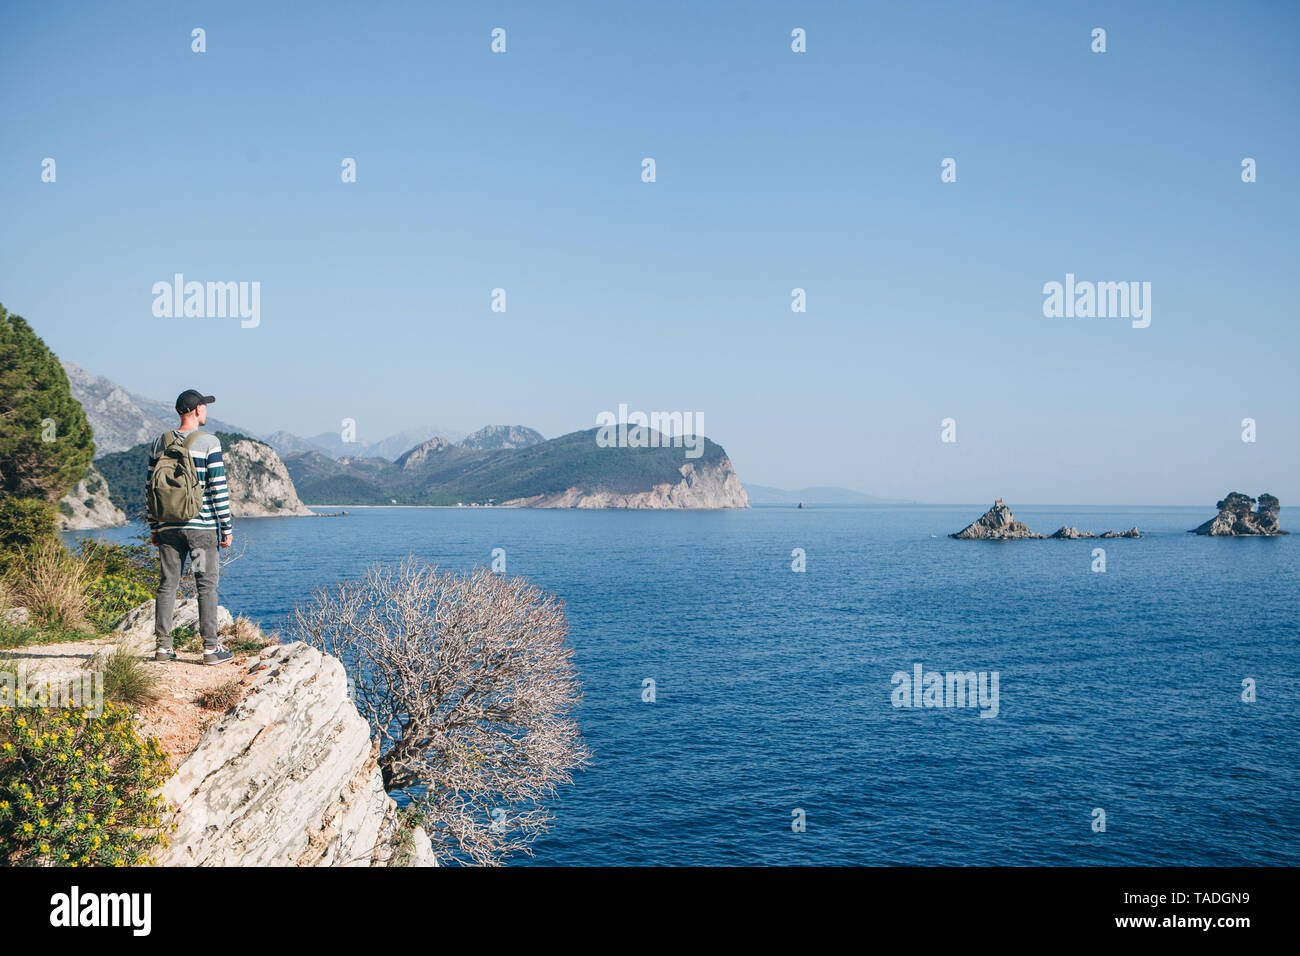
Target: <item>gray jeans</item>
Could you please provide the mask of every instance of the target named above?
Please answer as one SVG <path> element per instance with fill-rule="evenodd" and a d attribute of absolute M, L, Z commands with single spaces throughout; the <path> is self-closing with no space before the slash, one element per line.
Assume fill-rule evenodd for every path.
<path fill-rule="evenodd" d="M 205 651 L 218 647 L 217 590 L 219 571 L 218 531 L 214 530 L 188 529 L 172 529 L 159 532 L 160 583 L 155 598 L 155 636 L 157 649 L 173 649 L 171 634 L 176 595 L 185 559 L 189 555 L 196 580 L 200 630 Z"/>

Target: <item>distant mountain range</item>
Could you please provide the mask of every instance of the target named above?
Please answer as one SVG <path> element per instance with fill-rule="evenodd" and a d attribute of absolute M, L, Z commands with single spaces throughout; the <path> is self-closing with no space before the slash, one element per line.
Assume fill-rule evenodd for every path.
<path fill-rule="evenodd" d="M 284 442 L 284 447 L 277 446 L 271 435 L 265 436 L 264 440 L 276 447 L 282 456 L 308 450 L 320 451 L 333 458 L 361 456 L 394 460 L 413 447 L 434 437 L 440 437 L 454 443 L 465 437 L 465 432 L 434 425 L 426 425 L 402 431 L 374 442 L 355 441 L 343 442 L 340 432 L 324 432 L 305 439 L 297 439 L 296 443 Z M 308 447 L 292 447 L 298 443 L 304 444 Z"/>
<path fill-rule="evenodd" d="M 393 461 L 414 447 L 437 436 L 453 443 L 465 440 L 468 448 L 481 449 L 519 448 L 545 440 L 539 432 L 520 426 L 489 426 L 467 437 L 463 431 L 435 425 L 426 425 L 402 431 L 373 442 L 343 442 L 341 432 L 325 432 L 305 438 L 283 430 L 264 434 L 210 415 L 204 429 L 250 436 L 270 446 L 282 457 L 314 450 L 333 458 L 362 456 Z M 97 456 L 130 450 L 138 444 L 150 442 L 159 434 L 176 426 L 177 416 L 171 404 L 130 392 L 108 378 L 95 375 L 75 363 L 64 361 L 62 365 L 68 376 L 73 396 L 82 404 L 95 435 Z"/>
<path fill-rule="evenodd" d="M 286 431 L 281 430 L 261 436 L 261 440 L 268 444 L 282 456 L 309 450 L 325 451 L 325 448 L 309 439 L 305 439 Z"/>
<path fill-rule="evenodd" d="M 81 403 L 94 433 L 97 455 L 123 451 L 141 443 L 150 442 L 161 433 L 176 426 L 178 418 L 173 406 L 167 403 L 143 397 L 127 391 L 109 379 L 94 375 L 79 365 L 66 361 L 61 363 L 68 377 L 73 397 Z M 207 430 L 253 434 L 247 430 L 211 416 L 206 426 Z"/>

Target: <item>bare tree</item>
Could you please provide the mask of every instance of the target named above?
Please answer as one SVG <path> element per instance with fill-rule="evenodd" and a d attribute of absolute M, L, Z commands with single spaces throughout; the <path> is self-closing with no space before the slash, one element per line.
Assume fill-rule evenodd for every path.
<path fill-rule="evenodd" d="M 561 602 L 524 581 L 479 569 L 467 574 L 446 573 L 411 556 L 397 565 L 374 564 L 363 578 L 316 592 L 307 607 L 294 607 L 295 636 L 343 660 L 355 680 L 355 703 L 381 744 L 380 764 L 386 789 L 404 793 L 418 804 L 436 850 L 444 860 L 494 866 L 516 852 L 532 855 L 531 842 L 549 827 L 552 816 L 544 804 L 590 758 L 572 714 L 581 701 L 581 689 L 566 639 L 568 627 Z"/>

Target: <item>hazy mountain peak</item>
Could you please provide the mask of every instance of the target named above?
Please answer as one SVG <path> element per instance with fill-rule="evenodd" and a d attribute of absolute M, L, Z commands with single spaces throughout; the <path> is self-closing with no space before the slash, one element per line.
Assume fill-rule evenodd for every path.
<path fill-rule="evenodd" d="M 172 403 L 146 397 L 130 392 L 110 379 L 93 374 L 77 363 L 63 360 L 62 365 L 68 378 L 72 395 L 82 405 L 95 436 L 96 456 L 129 450 L 139 444 L 151 441 L 163 432 L 176 427 L 179 420 Z M 286 432 L 278 432 L 258 439 L 280 453 L 286 454 L 317 447 Z M 258 433 L 210 415 L 203 427 L 204 431 L 240 434 L 251 438 Z"/>
<path fill-rule="evenodd" d="M 397 458 L 395 464 L 405 470 L 418 467 L 424 464 L 428 458 L 452 447 L 451 443 L 440 436 L 435 436 L 422 442 Z"/>
<path fill-rule="evenodd" d="M 93 374 L 75 363 L 64 361 L 62 365 L 69 381 L 71 394 L 82 406 L 94 433 L 97 455 L 125 450 L 145 441 L 150 441 L 176 422 L 164 420 L 142 407 L 135 397 L 111 380 Z"/>
<path fill-rule="evenodd" d="M 335 458 L 346 456 L 385 459 L 392 462 L 421 443 L 435 437 L 440 437 L 450 442 L 454 442 L 465 436 L 463 431 L 432 425 L 422 425 L 395 433 L 375 441 L 358 440 L 343 442 L 340 432 L 323 432 L 309 437 L 306 441 L 312 446 Z"/>
<path fill-rule="evenodd" d="M 261 440 L 275 449 L 281 457 L 306 451 L 314 451 L 321 452 L 325 450 L 312 442 L 287 431 L 281 430 L 260 436 Z"/>
<path fill-rule="evenodd" d="M 538 444 L 545 440 L 541 433 L 528 427 L 515 425 L 489 425 L 473 433 L 460 442 L 462 447 L 481 450 L 519 449 Z"/>

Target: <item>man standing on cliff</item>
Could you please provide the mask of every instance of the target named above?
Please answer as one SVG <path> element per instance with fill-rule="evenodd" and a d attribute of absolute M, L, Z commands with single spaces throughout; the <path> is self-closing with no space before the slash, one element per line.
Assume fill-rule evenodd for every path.
<path fill-rule="evenodd" d="M 206 423 L 206 407 L 216 399 L 191 389 L 178 396 L 175 408 L 180 417 L 180 427 L 156 438 L 151 448 L 146 484 L 151 542 L 158 547 L 161 572 L 155 603 L 155 661 L 173 661 L 176 657 L 171 634 L 177 588 L 186 556 L 190 557 L 196 580 L 200 630 L 204 648 L 203 664 L 216 665 L 234 657 L 222 644 L 217 633 L 219 550 L 232 544 L 232 523 L 220 441 L 215 435 L 197 430 Z M 164 474 L 154 475 L 161 461 Z M 191 472 L 185 461 L 186 452 L 193 467 Z"/>

